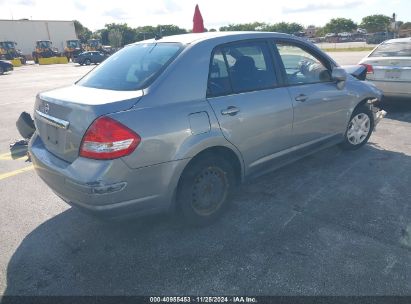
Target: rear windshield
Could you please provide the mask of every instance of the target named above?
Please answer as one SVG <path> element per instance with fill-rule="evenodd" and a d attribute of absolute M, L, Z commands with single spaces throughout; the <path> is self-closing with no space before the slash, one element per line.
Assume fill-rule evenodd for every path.
<path fill-rule="evenodd" d="M 178 54 L 182 50 L 182 45 L 178 43 L 149 43 L 145 44 L 139 44 L 127 46 L 111 56 L 102 64 L 95 69 L 80 80 L 77 85 L 88 87 L 113 90 L 135 90 L 142 89 L 155 79 L 164 69 Z"/>
<path fill-rule="evenodd" d="M 369 56 L 372 57 L 411 57 L 411 42 L 396 42 L 394 43 L 386 43 L 382 44 L 376 48 L 376 50 Z"/>

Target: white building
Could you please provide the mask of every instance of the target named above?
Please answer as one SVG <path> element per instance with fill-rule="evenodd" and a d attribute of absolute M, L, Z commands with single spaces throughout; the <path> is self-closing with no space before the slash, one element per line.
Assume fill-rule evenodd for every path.
<path fill-rule="evenodd" d="M 13 41 L 17 42 L 17 48 L 21 50 L 24 55 L 30 55 L 34 49 L 36 40 L 49 40 L 53 42 L 53 47 L 57 48 L 60 52 L 64 51 L 66 40 L 77 39 L 75 31 L 74 22 L 72 21 L 37 20 L 0 20 L 0 41 Z"/>

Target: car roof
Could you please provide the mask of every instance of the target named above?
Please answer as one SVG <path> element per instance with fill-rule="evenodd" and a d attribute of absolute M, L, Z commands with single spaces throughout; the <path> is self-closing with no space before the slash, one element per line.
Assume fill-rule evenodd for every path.
<path fill-rule="evenodd" d="M 383 42 L 383 44 L 394 43 L 400 43 L 407 42 L 411 42 L 411 37 L 407 37 L 409 38 L 401 38 L 391 39 Z"/>
<path fill-rule="evenodd" d="M 246 39 L 269 38 L 284 38 L 288 37 L 299 38 L 288 34 L 273 32 L 259 32 L 251 31 L 249 32 L 212 32 L 198 33 L 194 33 L 175 35 L 163 37 L 159 39 L 151 39 L 134 43 L 137 44 L 141 43 L 164 42 L 173 42 L 185 44 L 192 44 L 200 42 L 206 40 L 210 40 L 224 37 L 230 38 Z"/>

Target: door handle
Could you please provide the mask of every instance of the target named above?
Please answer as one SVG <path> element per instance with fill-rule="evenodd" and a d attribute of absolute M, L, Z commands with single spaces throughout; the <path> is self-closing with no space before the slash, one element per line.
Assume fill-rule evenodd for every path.
<path fill-rule="evenodd" d="M 304 94 L 301 94 L 296 97 L 295 98 L 296 101 L 304 102 L 305 101 L 308 99 L 308 96 Z"/>
<path fill-rule="evenodd" d="M 228 108 L 224 110 L 221 110 L 221 114 L 224 115 L 228 115 L 233 116 L 237 114 L 240 110 L 236 107 L 232 106 L 228 106 L 230 107 L 226 107 Z"/>

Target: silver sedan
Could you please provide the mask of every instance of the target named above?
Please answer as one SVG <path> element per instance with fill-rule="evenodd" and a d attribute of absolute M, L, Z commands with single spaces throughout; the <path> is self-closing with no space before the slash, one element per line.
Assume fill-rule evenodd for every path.
<path fill-rule="evenodd" d="M 289 35 L 276 33 L 232 33 L 228 32 L 179 35 L 139 42 L 128 46 L 113 55 L 88 74 L 71 86 L 38 94 L 34 105 L 36 131 L 30 142 L 30 154 L 38 174 L 64 201 L 83 210 L 111 218 L 173 210 L 178 210 L 186 221 L 195 225 L 208 224 L 221 215 L 237 185 L 244 181 L 275 169 L 321 149 L 337 144 L 344 149 L 357 149 L 366 144 L 383 113 L 372 105 L 381 98 L 381 92 L 373 86 L 350 75 L 328 56 L 311 43 Z"/>
<path fill-rule="evenodd" d="M 360 64 L 364 65 L 367 69 L 367 80 L 375 84 L 379 89 L 383 91 L 384 96 L 402 97 L 411 98 L 411 38 L 390 39 L 379 45 L 367 56 L 360 61 Z"/>

